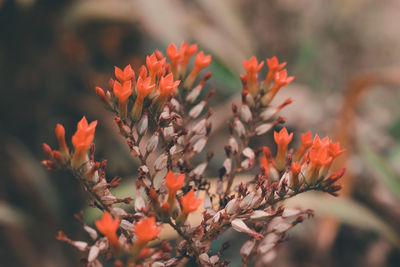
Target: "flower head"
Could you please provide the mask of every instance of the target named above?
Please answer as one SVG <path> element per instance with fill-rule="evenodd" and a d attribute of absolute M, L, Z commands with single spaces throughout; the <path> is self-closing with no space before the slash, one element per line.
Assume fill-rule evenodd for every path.
<path fill-rule="evenodd" d="M 202 51 L 198 53 L 195 58 L 195 64 L 194 68 L 199 70 L 197 71 L 200 71 L 202 69 L 207 67 L 211 62 L 211 55 L 204 55 L 204 52 Z"/>
<path fill-rule="evenodd" d="M 89 125 L 85 117 L 84 115 L 83 118 L 79 122 L 77 126 L 77 130 L 73 136 L 72 137 L 72 143 L 75 148 L 76 151 L 85 151 L 88 149 L 94 138 L 95 129 L 97 125 L 97 120 L 92 122 Z"/>
<path fill-rule="evenodd" d="M 264 65 L 264 61 L 261 61 L 259 65 L 256 57 L 252 56 L 248 61 L 244 60 L 243 61 L 243 65 L 245 69 L 249 76 L 250 76 L 257 73 L 263 66 Z"/>
<path fill-rule="evenodd" d="M 311 147 L 313 142 L 311 132 L 306 132 L 308 133 L 302 134 L 301 139 L 301 145 L 293 157 L 293 160 L 297 161 L 301 160 L 301 159 L 309 148 Z"/>
<path fill-rule="evenodd" d="M 293 137 L 293 133 L 289 134 L 288 133 L 285 127 L 278 133 L 279 132 L 274 132 L 274 139 L 278 147 L 278 149 L 276 157 L 276 166 L 278 170 L 283 170 L 286 164 L 286 156 L 288 144 L 290 143 Z"/>
<path fill-rule="evenodd" d="M 115 75 L 118 80 L 123 83 L 124 82 L 128 81 L 135 78 L 135 74 L 131 66 L 132 65 L 128 65 L 124 68 L 123 72 L 120 68 L 116 67 L 115 68 Z"/>
<path fill-rule="evenodd" d="M 188 214 L 188 213 L 196 211 L 197 209 L 201 204 L 203 200 L 200 198 L 198 198 L 196 199 L 194 190 L 192 188 L 186 195 L 181 198 L 182 209 L 182 213 L 184 213 Z"/>
<path fill-rule="evenodd" d="M 166 186 L 171 193 L 175 195 L 176 191 L 182 188 L 185 177 L 185 174 L 180 174 L 177 178 L 171 170 L 167 173 L 165 182 Z"/>
<path fill-rule="evenodd" d="M 161 227 L 157 227 L 155 223 L 155 218 L 153 217 L 148 217 L 150 218 L 145 218 L 141 219 L 137 224 L 136 222 L 134 230 L 137 238 L 137 242 L 141 244 L 145 244 L 157 237 L 157 236 L 161 230 Z"/>
<path fill-rule="evenodd" d="M 154 52 L 151 56 L 147 56 L 146 59 L 146 63 L 147 67 L 149 70 L 149 75 L 153 84 L 155 81 L 156 74 L 162 69 L 165 64 L 166 60 L 165 58 L 158 59 L 155 53 Z"/>
<path fill-rule="evenodd" d="M 293 81 L 294 80 L 294 76 L 287 77 L 287 72 L 285 68 L 283 71 L 276 72 L 275 77 L 275 83 L 276 83 L 278 87 L 282 87 L 287 85 Z"/>
<path fill-rule="evenodd" d="M 165 97 L 174 92 L 175 88 L 176 88 L 179 86 L 180 82 L 178 79 L 178 81 L 174 81 L 173 75 L 174 74 L 170 73 L 164 77 L 161 78 L 159 83 L 160 93 L 161 96 Z"/>
<path fill-rule="evenodd" d="M 132 85 L 132 83 L 129 79 L 128 81 L 124 81 L 122 84 L 117 81 L 115 81 L 113 87 L 113 91 L 115 95 L 118 99 L 120 103 L 125 103 L 129 97 L 132 93 L 131 87 Z"/>
<path fill-rule="evenodd" d="M 276 56 L 273 56 L 273 57 L 269 59 L 267 58 L 266 60 L 269 72 L 273 72 L 274 73 L 280 70 L 284 67 L 286 66 L 286 62 L 282 62 L 280 65 L 279 62 Z"/>
<path fill-rule="evenodd" d="M 94 222 L 98 230 L 105 236 L 106 236 L 112 246 L 118 245 L 118 239 L 116 233 L 118 229 L 120 224 L 120 220 L 118 217 L 114 219 L 111 214 L 106 211 L 105 211 L 101 219 Z"/>
<path fill-rule="evenodd" d="M 143 79 L 140 75 L 137 82 L 137 99 L 141 101 L 153 90 L 154 86 L 154 84 L 150 86 L 151 80 L 150 76 L 144 79 Z"/>
<path fill-rule="evenodd" d="M 184 41 L 183 43 L 182 41 L 181 49 L 183 52 L 183 57 L 184 55 L 183 62 L 184 67 L 186 67 L 187 64 L 191 57 L 198 51 L 198 47 L 197 44 L 190 45 L 190 46 Z"/>

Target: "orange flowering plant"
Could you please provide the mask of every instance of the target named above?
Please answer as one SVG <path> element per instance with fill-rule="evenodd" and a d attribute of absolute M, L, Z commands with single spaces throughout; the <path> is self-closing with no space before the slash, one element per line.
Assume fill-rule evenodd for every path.
<path fill-rule="evenodd" d="M 218 252 L 213 254 L 210 248 L 213 241 L 230 228 L 248 235 L 249 239 L 243 245 L 240 251 L 244 266 L 254 259 L 262 265 L 272 260 L 278 243 L 284 241 L 286 232 L 313 212 L 309 210 L 285 208 L 283 201 L 305 191 L 316 190 L 335 195 L 342 187 L 334 183 L 344 175 L 344 169 L 337 172 L 330 171 L 331 163 L 343 152 L 338 143 L 333 142 L 327 137 L 321 139 L 318 135 L 313 138 L 310 132 L 301 135 L 301 145 L 297 149 L 290 147 L 294 134 L 285 128 L 274 132 L 273 137 L 276 144 L 276 154 L 266 146 L 257 147 L 252 140 L 273 130 L 277 124 L 283 124 L 285 119 L 275 115 L 293 100 L 289 99 L 278 105 L 271 105 L 272 101 L 281 88 L 292 82 L 294 78 L 288 75 L 284 65 L 275 57 L 265 60 L 269 71 L 262 80 L 258 76 L 264 65 L 264 61 L 259 62 L 255 57 L 243 62 L 246 73 L 241 76 L 243 88 L 240 106 L 232 105 L 233 116 L 228 125 L 229 132 L 225 148 L 226 156 L 214 184 L 204 173 L 213 156 L 212 152 L 202 153 L 210 135 L 212 110 L 205 108 L 214 91 L 203 92 L 206 81 L 211 77 L 211 72 L 204 72 L 211 62 L 211 56 L 199 51 L 197 45 L 189 45 L 184 42 L 179 50 L 173 43 L 167 48 L 167 58 L 158 50 L 146 58 L 146 63 L 136 73 L 129 65 L 122 69 L 115 67 L 115 79 L 110 79 L 109 89 L 96 88 L 96 93 L 106 106 L 115 116 L 115 122 L 132 154 L 140 163 L 136 179 L 136 198 L 117 198 L 110 189 L 119 185 L 121 178 L 107 179 L 105 171 L 107 161 L 95 161 L 93 143 L 97 121 L 89 123 L 84 116 L 78 124 L 76 133 L 72 137 L 72 150 L 66 141 L 64 127 L 58 123 L 55 131 L 60 149 L 54 150 L 44 143 L 43 148 L 49 158 L 41 163 L 48 169 L 68 169 L 77 179 L 88 194 L 91 205 L 104 213 L 93 228 L 82 221 L 84 228 L 92 238 L 91 242 L 73 241 L 60 231 L 57 238 L 89 253 L 86 260 L 88 266 L 102 266 L 100 262 L 112 260 L 115 266 L 177 266 L 189 262 L 205 266 L 224 266 L 230 263 L 222 257 L 225 246 Z M 159 234 L 168 224 L 178 237 L 174 250 L 167 240 L 160 240 Z M 247 173 L 251 179 L 232 187 L 238 173 Z M 130 208 L 123 209 L 117 203 L 133 204 Z M 198 216 L 190 215 L 197 212 Z"/>

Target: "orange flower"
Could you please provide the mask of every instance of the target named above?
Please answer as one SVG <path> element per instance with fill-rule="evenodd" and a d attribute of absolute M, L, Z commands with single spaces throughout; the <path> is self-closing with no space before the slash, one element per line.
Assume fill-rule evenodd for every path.
<path fill-rule="evenodd" d="M 77 130 L 72 137 L 72 143 L 75 148 L 75 151 L 72 158 L 72 166 L 75 168 L 79 167 L 86 161 L 87 151 L 94 138 L 95 129 L 97 125 L 97 120 L 92 122 L 89 124 L 84 116 L 78 124 Z"/>
<path fill-rule="evenodd" d="M 248 87 L 251 94 L 254 98 L 257 95 L 258 91 L 258 76 L 257 74 L 259 70 L 263 67 L 264 63 L 262 60 L 259 65 L 256 57 L 252 56 L 248 61 L 243 60 L 243 65 L 247 73 L 248 81 Z"/>
<path fill-rule="evenodd" d="M 182 76 L 183 75 L 185 74 L 187 69 L 188 63 L 191 57 L 197 52 L 198 48 L 197 44 L 194 44 L 189 46 L 186 42 L 182 42 L 181 49 L 183 52 L 182 72 Z"/>
<path fill-rule="evenodd" d="M 98 230 L 105 236 L 106 236 L 109 241 L 110 245 L 113 247 L 118 247 L 119 243 L 118 238 L 116 233 L 118 229 L 120 224 L 120 220 L 117 216 L 114 220 L 111 214 L 106 211 L 105 211 L 101 219 L 94 222 Z"/>
<path fill-rule="evenodd" d="M 293 162 L 291 165 L 290 170 L 291 171 L 290 176 L 290 181 L 289 183 L 292 188 L 296 191 L 300 188 L 300 180 L 299 176 L 302 166 L 301 164 L 297 162 Z"/>
<path fill-rule="evenodd" d="M 286 62 L 284 62 L 280 64 L 278 60 L 275 56 L 269 59 L 267 57 L 266 61 L 268 66 L 268 73 L 264 81 L 264 85 L 263 86 L 264 90 L 268 89 L 274 78 L 276 73 L 283 68 L 286 64 Z"/>
<path fill-rule="evenodd" d="M 182 188 L 185 177 L 185 174 L 180 174 L 177 178 L 171 170 L 167 173 L 165 180 L 166 187 L 167 187 L 169 191 L 168 194 L 168 198 L 167 203 L 168 201 L 170 211 L 172 211 L 174 207 L 175 203 L 175 199 L 176 193 L 178 190 Z"/>
<path fill-rule="evenodd" d="M 164 58 L 163 58 L 159 60 L 155 54 L 154 52 L 151 56 L 147 56 L 146 59 L 146 63 L 147 67 L 149 70 L 149 75 L 151 79 L 151 84 L 155 83 L 155 78 L 157 73 L 162 69 L 165 64 L 166 59 Z"/>
<path fill-rule="evenodd" d="M 278 149 L 276 157 L 276 166 L 279 171 L 283 170 L 286 164 L 286 156 L 288 144 L 290 143 L 293 137 L 293 132 L 289 135 L 285 127 L 279 133 L 275 132 L 274 133 L 274 139 L 278 147 Z"/>
<path fill-rule="evenodd" d="M 202 69 L 207 67 L 211 62 L 211 55 L 206 55 L 205 56 L 203 51 L 201 51 L 196 55 L 195 60 L 194 70 L 198 71 L 197 72 L 197 73 L 201 71 Z"/>
<path fill-rule="evenodd" d="M 179 64 L 182 59 L 183 53 L 184 52 L 183 49 L 178 50 L 174 44 L 172 42 L 167 49 L 167 56 L 169 57 L 172 70 L 172 73 L 176 76 L 178 73 L 178 68 Z"/>
<path fill-rule="evenodd" d="M 115 66 L 115 75 L 118 80 L 123 83 L 123 82 L 130 81 L 130 80 L 135 78 L 135 74 L 131 66 L 132 65 L 127 65 L 124 69 L 123 71 L 119 68 Z"/>
<path fill-rule="evenodd" d="M 245 69 L 249 76 L 255 74 L 263 67 L 264 63 L 262 60 L 259 65 L 256 57 L 252 56 L 248 61 L 244 60 L 243 61 L 243 65 Z"/>
<path fill-rule="evenodd" d="M 203 200 L 200 198 L 196 199 L 194 190 L 192 189 L 183 197 L 181 199 L 182 209 L 182 213 L 184 213 L 188 214 L 188 213 L 196 211 L 201 204 Z"/>
<path fill-rule="evenodd" d="M 211 55 L 204 55 L 204 54 L 203 50 L 196 55 L 195 60 L 194 68 L 193 69 L 186 79 L 184 83 L 185 88 L 191 88 L 198 74 L 202 69 L 207 67 L 211 62 Z"/>
<path fill-rule="evenodd" d="M 62 124 L 57 124 L 55 131 L 56 136 L 59 144 L 60 151 L 62 155 L 65 160 L 68 160 L 70 156 L 68 146 L 66 145 L 65 136 L 65 130 Z"/>
<path fill-rule="evenodd" d="M 272 88 L 262 97 L 261 101 L 264 106 L 266 106 L 270 103 L 277 93 L 282 87 L 287 85 L 294 80 L 294 77 L 293 76 L 287 77 L 287 73 L 286 68 L 285 70 L 278 72 L 275 73 L 275 82 Z"/>
<path fill-rule="evenodd" d="M 139 101 L 143 102 L 144 98 L 153 90 L 154 86 L 154 83 L 153 85 L 149 85 L 151 84 L 151 79 L 152 78 L 148 77 L 144 79 L 143 80 L 141 76 L 138 78 L 137 85 L 137 99 L 136 101 L 140 100 Z"/>
<path fill-rule="evenodd" d="M 185 174 L 180 174 L 177 178 L 171 170 L 167 173 L 165 182 L 169 192 L 173 192 L 175 194 L 177 191 L 178 190 L 182 188 L 185 177 Z"/>
<path fill-rule="evenodd" d="M 312 146 L 312 137 L 311 132 L 306 132 L 308 133 L 302 134 L 301 138 L 302 142 L 301 145 L 293 157 L 293 160 L 296 161 L 300 161 L 301 159 L 309 148 Z"/>
<path fill-rule="evenodd" d="M 141 248 L 150 241 L 157 237 L 157 236 L 161 230 L 161 227 L 157 227 L 155 223 L 155 218 L 153 217 L 148 217 L 150 218 L 145 218 L 141 219 L 137 224 L 136 222 L 134 230 L 137 238 L 136 244 Z"/>
<path fill-rule="evenodd" d="M 120 104 L 125 104 L 127 100 L 132 93 L 131 87 L 132 85 L 132 83 L 129 79 L 128 81 L 124 81 L 122 84 L 117 81 L 115 81 L 113 87 L 113 91 L 115 95 L 118 99 Z"/>
<path fill-rule="evenodd" d="M 164 98 L 165 96 L 165 98 L 169 95 L 174 92 L 175 88 L 176 88 L 179 86 L 180 82 L 178 79 L 178 81 L 174 81 L 173 75 L 174 74 L 170 73 L 169 74 L 165 76 L 160 79 L 159 87 L 160 91 L 160 96 Z"/>

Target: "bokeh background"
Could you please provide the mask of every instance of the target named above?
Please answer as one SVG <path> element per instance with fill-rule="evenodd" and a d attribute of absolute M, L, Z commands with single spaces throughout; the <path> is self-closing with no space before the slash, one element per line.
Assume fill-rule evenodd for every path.
<path fill-rule="evenodd" d="M 75 132 L 76 122 L 85 114 L 89 120 L 99 120 L 96 138 L 97 157 L 109 159 L 109 176 L 121 175 L 126 182 L 120 193 L 124 196 L 131 195 L 137 165 L 116 133 L 111 115 L 105 111 L 93 91 L 95 85 L 106 87 L 114 66 L 132 65 L 135 69 L 144 63 L 145 56 L 157 48 L 164 52 L 169 43 L 195 42 L 208 53 L 213 55 L 211 87 L 217 90 L 214 100 L 214 136 L 210 141 L 215 153 L 215 160 L 208 174 L 215 177 L 224 156 L 222 146 L 230 113 L 230 103 L 238 100 L 241 88 L 239 74 L 243 72 L 242 61 L 255 54 L 261 60 L 275 55 L 287 64 L 288 72 L 296 77 L 295 82 L 281 91 L 280 99 L 292 97 L 295 102 L 282 113 L 287 119 L 286 127 L 298 133 L 311 130 L 313 134 L 330 135 L 347 150 L 339 165 L 348 168 L 342 193 L 339 199 L 312 194 L 297 198 L 288 205 L 314 208 L 317 216 L 290 233 L 290 240 L 282 245 L 272 266 L 400 266 L 400 124 L 400 15 L 400 2 L 396 0 L 282 0 L 278 1 L 202 0 L 136 0 L 0 0 L 0 262 L 0 266 L 78 266 L 83 254 L 55 239 L 56 231 L 61 228 L 74 240 L 88 240 L 79 223 L 72 216 L 83 209 L 89 224 L 95 219 L 96 213 L 87 208 L 85 195 L 73 178 L 65 173 L 48 173 L 39 165 L 44 156 L 41 148 L 43 140 L 55 147 L 54 129 L 57 122 L 64 124 L 69 137 Z M 238 250 L 245 237 L 230 231 L 215 243 L 230 241 L 232 246 L 224 255 L 239 267 Z M 269 137 L 261 142 L 273 146 Z"/>

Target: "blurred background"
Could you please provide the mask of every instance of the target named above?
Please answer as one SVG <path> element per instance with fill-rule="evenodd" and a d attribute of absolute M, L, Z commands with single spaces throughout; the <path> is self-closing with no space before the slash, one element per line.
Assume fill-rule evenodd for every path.
<path fill-rule="evenodd" d="M 103 109 L 93 90 L 95 85 L 106 87 L 114 67 L 130 64 L 137 69 L 155 48 L 164 52 L 171 41 L 178 45 L 183 41 L 199 44 L 200 48 L 213 55 L 212 78 L 207 87 L 218 91 L 212 99 L 215 112 L 213 124 L 214 134 L 208 146 L 215 148 L 214 164 L 208 171 L 210 178 L 216 175 L 224 156 L 221 144 L 225 144 L 226 122 L 230 116 L 230 102 L 238 100 L 241 89 L 239 74 L 243 72 L 242 61 L 254 55 L 261 60 L 275 55 L 282 61 L 287 61 L 288 74 L 296 76 L 295 82 L 282 90 L 276 102 L 291 96 L 295 102 L 282 112 L 287 119 L 286 127 L 295 132 L 297 143 L 301 133 L 310 130 L 314 134 L 329 135 L 346 149 L 337 167 L 347 166 L 344 188 L 339 199 L 307 193 L 287 204 L 315 209 L 316 216 L 290 232 L 289 241 L 281 245 L 273 266 L 400 266 L 400 131 L 400 34 L 400 2 L 396 0 L 339 0 L 323 1 L 301 0 L 260 1 L 252 0 L 170 0 L 87 0 L 81 1 L 53 0 L 0 0 L 0 237 L 0 266 L 77 266 L 84 255 L 68 245 L 55 240 L 57 230 L 62 229 L 74 240 L 89 240 L 78 221 L 73 219 L 73 214 L 85 209 L 85 217 L 90 225 L 98 214 L 87 208 L 85 195 L 73 178 L 65 173 L 46 172 L 39 164 L 45 157 L 42 151 L 42 141 L 56 147 L 54 131 L 57 122 L 65 126 L 68 139 L 74 133 L 77 121 L 85 114 L 89 121 L 99 119 L 96 137 L 97 158 L 107 158 L 109 177 L 122 176 L 126 182 L 120 189 L 121 196 L 131 196 L 137 164 L 131 157 L 123 142 L 116 134 L 111 115 Z M 214 243 L 217 249 L 222 242 L 235 240 L 224 256 L 232 261 L 232 266 L 239 266 L 238 251 L 246 236 L 229 231 Z M 269 136 L 259 143 L 274 147 Z"/>

